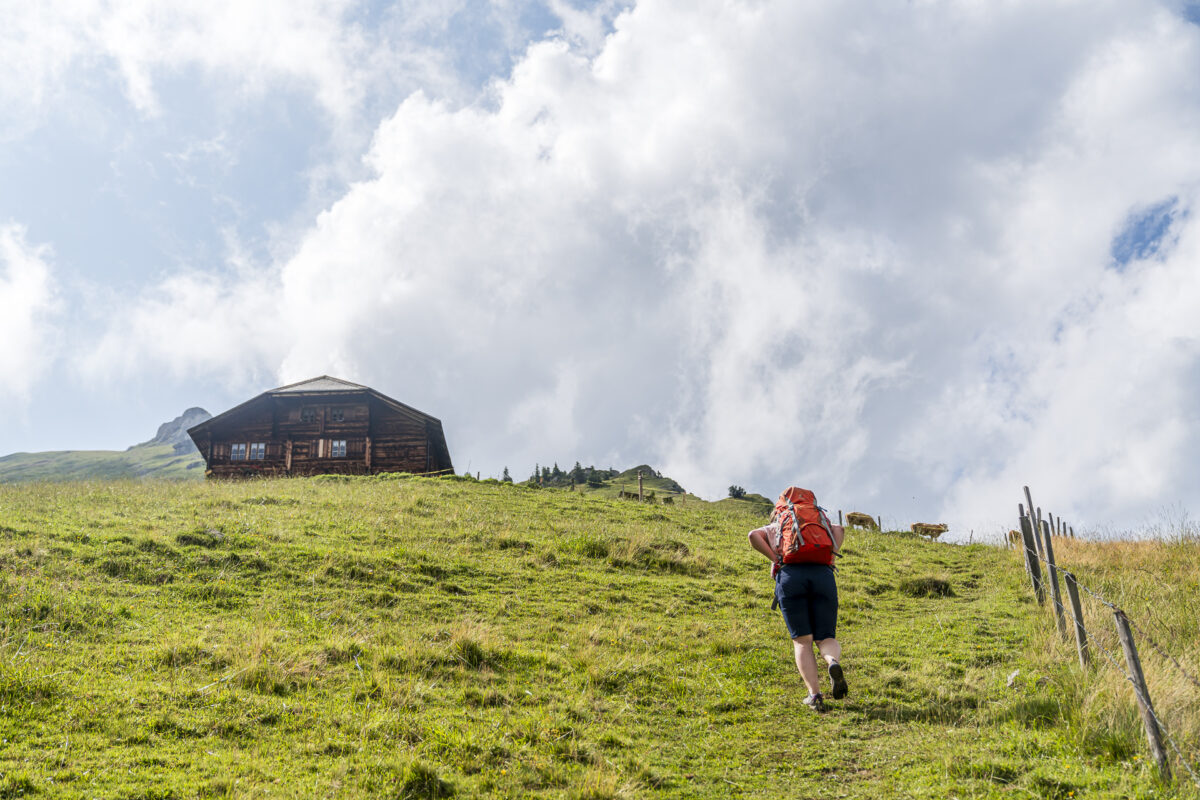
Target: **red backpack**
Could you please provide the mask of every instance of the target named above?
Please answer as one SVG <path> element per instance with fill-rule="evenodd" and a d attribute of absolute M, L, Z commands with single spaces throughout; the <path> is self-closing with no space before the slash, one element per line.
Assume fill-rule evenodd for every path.
<path fill-rule="evenodd" d="M 823 509 L 816 505 L 815 495 L 811 491 L 796 487 L 789 487 L 781 493 L 776 503 L 773 518 L 779 525 L 779 532 L 774 543 L 776 549 L 780 554 L 779 564 L 810 563 L 832 565 L 837 551 L 831 527 Z"/>

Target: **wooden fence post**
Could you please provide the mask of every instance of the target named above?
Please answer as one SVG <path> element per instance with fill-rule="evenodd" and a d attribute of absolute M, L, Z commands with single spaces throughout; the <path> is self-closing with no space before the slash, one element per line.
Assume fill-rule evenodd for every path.
<path fill-rule="evenodd" d="M 882 520 L 882 519 L 881 515 L 877 517 L 877 523 L 878 529 L 881 533 L 883 531 Z"/>
<path fill-rule="evenodd" d="M 1041 578 L 1040 564 L 1037 557 L 1030 516 L 1021 516 L 1021 529 L 1025 551 L 1025 555 L 1029 573 L 1035 594 L 1039 605 L 1044 604 L 1045 594 Z"/>
<path fill-rule="evenodd" d="M 1114 613 L 1117 630 L 1124 652 L 1128 669 L 1133 682 L 1140 712 L 1151 751 L 1157 763 L 1161 779 L 1165 782 L 1171 782 L 1171 770 L 1146 685 L 1144 676 L 1128 620 L 1123 611 L 1116 609 Z"/>
<path fill-rule="evenodd" d="M 1025 497 L 1028 516 L 1029 516 L 1032 524 L 1035 513 L 1030 491 L 1029 486 L 1024 486 L 1023 489 Z M 1035 550 L 1036 553 L 1041 551 Z"/>
<path fill-rule="evenodd" d="M 1075 638 L 1079 660 L 1082 668 L 1087 669 L 1090 663 L 1090 654 L 1085 626 L 1083 619 L 1077 583 L 1073 574 L 1065 569 L 1063 573 L 1072 610 L 1075 626 Z"/>
<path fill-rule="evenodd" d="M 638 475 L 638 498 L 639 502 L 643 501 L 643 474 L 641 470 L 639 470 Z"/>
<path fill-rule="evenodd" d="M 1058 579 L 1058 571 L 1054 555 L 1051 532 L 1051 528 L 1048 524 L 1044 529 L 1045 546 L 1051 592 L 1058 632 L 1065 641 L 1067 634 L 1060 586 Z"/>
<path fill-rule="evenodd" d="M 1019 545 L 1015 542 L 1013 542 L 1014 547 L 1018 547 L 1024 551 L 1026 571 L 1028 576 L 1032 578 L 1029 561 L 1028 552 L 1024 547 L 1023 544 Z M 1025 517 L 1026 513 L 1023 504 L 1018 504 L 1019 515 L 1018 518 L 1019 520 Z M 1021 526 L 1019 521 L 1018 527 L 1019 530 Z M 1020 534 L 1020 530 L 1016 531 Z"/>
<path fill-rule="evenodd" d="M 1044 559 L 1045 555 L 1042 540 L 1042 533 L 1043 521 L 1041 508 L 1036 508 L 1036 518 L 1030 521 L 1034 525 L 1036 549 L 1039 556 Z"/>
<path fill-rule="evenodd" d="M 838 520 L 839 520 L 838 524 L 839 526 L 843 526 L 843 513 L 841 509 L 839 509 L 838 512 Z"/>

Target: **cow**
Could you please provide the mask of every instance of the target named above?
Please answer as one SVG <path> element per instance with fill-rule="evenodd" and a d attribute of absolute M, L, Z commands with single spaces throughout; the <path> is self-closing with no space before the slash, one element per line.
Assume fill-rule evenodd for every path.
<path fill-rule="evenodd" d="M 1012 548 L 1020 549 L 1023 545 L 1023 538 L 1021 532 L 1014 530 L 1010 530 L 1007 535 L 1007 541 Z"/>
<path fill-rule="evenodd" d="M 846 526 L 853 527 L 864 528 L 870 530 L 878 530 L 878 526 L 876 520 L 868 514 L 857 512 L 849 512 L 846 516 Z"/>
<path fill-rule="evenodd" d="M 911 530 L 918 535 L 927 536 L 932 540 L 937 538 L 948 530 L 948 526 L 944 524 L 920 523 L 912 523 Z"/>

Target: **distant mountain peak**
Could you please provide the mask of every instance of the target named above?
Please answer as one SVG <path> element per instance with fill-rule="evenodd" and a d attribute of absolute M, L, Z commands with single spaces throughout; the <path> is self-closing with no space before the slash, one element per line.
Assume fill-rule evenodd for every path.
<path fill-rule="evenodd" d="M 210 414 L 202 408 L 192 407 L 171 421 L 160 425 L 154 438 L 121 451 L 81 450 L 14 454 L 0 458 L 0 482 L 98 480 L 132 478 L 203 479 L 205 462 L 186 433 L 189 428 L 211 418 Z"/>
<path fill-rule="evenodd" d="M 187 433 L 188 429 L 209 419 L 213 416 L 203 408 L 193 407 L 186 410 L 179 416 L 174 419 L 159 426 L 155 436 L 150 440 L 135 446 L 173 445 L 177 454 L 189 452 L 195 449 L 192 441 Z"/>

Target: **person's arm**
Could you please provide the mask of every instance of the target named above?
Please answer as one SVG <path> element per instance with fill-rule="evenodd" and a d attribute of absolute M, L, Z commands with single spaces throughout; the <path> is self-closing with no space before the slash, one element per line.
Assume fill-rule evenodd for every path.
<path fill-rule="evenodd" d="M 778 554 L 771 541 L 774 533 L 773 526 L 769 525 L 750 531 L 748 535 L 749 541 L 753 548 L 774 562 L 778 559 Z"/>
<path fill-rule="evenodd" d="M 840 551 L 841 550 L 845 535 L 843 525 L 831 524 L 831 531 L 835 548 L 835 550 Z"/>

